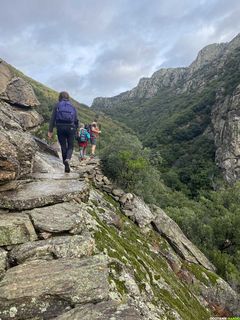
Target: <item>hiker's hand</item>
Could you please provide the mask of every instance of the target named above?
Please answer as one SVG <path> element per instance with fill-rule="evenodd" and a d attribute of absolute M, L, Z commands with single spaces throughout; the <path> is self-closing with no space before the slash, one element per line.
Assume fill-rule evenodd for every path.
<path fill-rule="evenodd" d="M 53 132 L 48 132 L 48 138 L 51 139 L 53 135 Z"/>
<path fill-rule="evenodd" d="M 101 133 L 101 129 L 100 131 L 97 133 Z"/>

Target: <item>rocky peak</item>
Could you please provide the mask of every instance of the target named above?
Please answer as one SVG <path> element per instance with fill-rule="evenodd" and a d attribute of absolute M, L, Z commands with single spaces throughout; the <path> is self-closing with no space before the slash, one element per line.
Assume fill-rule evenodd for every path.
<path fill-rule="evenodd" d="M 221 44 L 214 43 L 216 44 L 211 44 L 205 47 L 198 53 L 197 57 L 192 63 L 189 67 L 191 71 L 192 72 L 193 72 L 210 63 L 220 58 L 220 57 L 225 51 L 228 46 L 228 44 L 226 43 L 219 43 Z"/>

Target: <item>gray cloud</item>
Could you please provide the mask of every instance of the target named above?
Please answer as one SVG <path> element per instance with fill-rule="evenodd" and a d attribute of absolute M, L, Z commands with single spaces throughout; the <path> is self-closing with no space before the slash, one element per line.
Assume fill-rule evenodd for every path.
<path fill-rule="evenodd" d="M 97 96 L 112 96 L 124 90 L 130 89 L 138 83 L 140 77 L 149 76 L 160 67 L 172 67 L 189 65 L 203 46 L 215 42 L 229 41 L 240 31 L 240 4 L 238 0 L 150 0 L 140 0 L 136 1 L 124 0 L 60 0 L 2 0 L 0 15 L 0 57 L 37 80 L 42 82 L 58 90 L 66 89 L 76 98 L 83 102 L 90 104 L 93 98 Z"/>

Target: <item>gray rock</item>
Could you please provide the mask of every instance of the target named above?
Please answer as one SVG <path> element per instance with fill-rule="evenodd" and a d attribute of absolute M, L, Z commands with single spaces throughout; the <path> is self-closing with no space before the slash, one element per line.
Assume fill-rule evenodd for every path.
<path fill-rule="evenodd" d="M 0 284 L 0 319 L 7 320 L 11 318 L 18 319 L 27 319 L 41 316 L 41 319 L 47 319 L 55 317 L 66 311 L 69 307 L 71 308 L 76 304 L 101 301 L 108 298 L 108 271 L 106 258 L 103 256 L 95 256 L 91 257 L 78 259 L 61 259 L 49 261 L 39 260 L 28 262 L 8 270 Z"/>
<path fill-rule="evenodd" d="M 122 209 L 125 215 L 129 217 L 135 222 L 139 225 L 139 227 L 143 228 L 147 226 L 154 220 L 155 216 L 147 205 L 138 197 L 134 195 L 135 196 L 130 197 L 130 201 L 127 200 L 123 205 Z M 125 196 L 127 197 L 130 194 L 125 194 L 120 200 L 120 202 L 123 202 L 122 198 Z"/>
<path fill-rule="evenodd" d="M 57 158 L 59 158 L 58 151 L 57 151 L 59 144 L 57 143 L 50 145 L 45 141 L 35 136 L 34 135 L 34 140 L 35 140 L 39 147 L 40 152 L 47 154 L 49 154 L 56 157 Z M 60 152 L 60 149 L 59 150 Z"/>
<path fill-rule="evenodd" d="M 48 260 L 63 258 L 81 258 L 85 256 L 89 256 L 93 255 L 95 248 L 95 243 L 94 239 L 89 236 L 82 236 L 76 235 L 74 236 L 66 236 L 56 237 L 46 240 L 37 241 L 25 243 L 26 244 L 16 246 L 10 253 L 9 257 L 11 261 L 15 261 L 20 264 L 26 261 L 33 260 L 43 259 Z"/>
<path fill-rule="evenodd" d="M 1 101 L 0 102 L 0 124 L 4 129 L 9 130 L 24 130 L 24 131 L 37 128 L 43 121 L 43 119 L 41 115 L 36 112 L 36 110 L 29 109 L 25 109 L 18 107 L 14 107 L 5 102 Z"/>
<path fill-rule="evenodd" d="M 72 199 L 77 198 L 81 200 L 85 200 L 88 198 L 89 190 L 89 186 L 85 182 L 73 180 L 53 180 L 49 181 L 47 180 L 45 181 L 41 181 L 33 182 L 23 185 L 21 189 L 10 191 L 2 192 L 0 196 L 0 207 L 5 208 L 19 210 L 30 209 L 56 203 L 68 201 Z"/>
<path fill-rule="evenodd" d="M 2 60 L 0 60 L 0 76 L 1 74 L 0 81 L 0 94 L 4 93 L 6 90 L 7 86 L 9 82 L 12 77 L 12 74 L 7 64 Z"/>
<path fill-rule="evenodd" d="M 9 82 L 5 92 L 7 96 L 7 100 L 11 103 L 13 104 L 17 104 L 23 106 L 29 106 L 34 107 L 40 105 L 39 101 L 38 101 L 32 88 L 31 85 L 21 78 L 17 77 L 19 78 L 14 78 Z"/>
<path fill-rule="evenodd" d="M 1 246 L 24 243 L 24 242 L 36 240 L 37 236 L 34 229 L 32 224 L 29 218 L 26 214 L 18 213 L 0 213 L 0 246 Z"/>
<path fill-rule="evenodd" d="M 62 203 L 53 205 L 49 207 L 37 208 L 27 212 L 30 215 L 35 227 L 39 230 L 43 230 L 52 233 L 58 233 L 60 232 L 78 230 L 80 233 L 85 227 L 85 216 L 87 215 L 81 207 L 81 206 L 75 203 L 69 202 L 65 202 L 67 203 Z"/>
<path fill-rule="evenodd" d="M 112 186 L 110 185 L 103 185 L 102 189 L 108 193 L 111 193 L 112 191 Z"/>
<path fill-rule="evenodd" d="M 156 216 L 153 223 L 156 230 L 168 240 L 172 246 L 182 258 L 190 262 L 197 263 L 212 271 L 215 271 L 215 268 L 209 260 L 205 256 L 183 233 L 179 226 L 161 209 L 156 206 L 152 206 L 152 210 Z"/>
<path fill-rule="evenodd" d="M 233 316 L 240 317 L 240 297 L 230 286 L 227 282 L 220 278 L 219 278 L 216 283 L 216 284 L 211 286 L 211 287 L 206 288 L 206 286 L 200 285 L 200 289 L 203 296 L 208 302 L 211 306 L 212 305 L 220 306 L 226 310 L 230 311 Z"/>
<path fill-rule="evenodd" d="M 224 177 L 229 183 L 233 183 L 240 179 L 240 134 L 240 117 L 239 113 L 240 95 L 240 86 L 239 84 L 231 96 L 227 96 L 223 102 L 220 94 L 219 98 L 213 109 L 212 114 L 212 122 L 214 133 L 214 137 L 216 148 L 216 163 L 222 170 Z"/>
<path fill-rule="evenodd" d="M 45 173 L 36 173 L 38 172 L 31 174 L 30 177 L 35 180 L 72 180 L 76 179 L 77 180 L 80 178 L 79 173 L 75 172 L 72 172 L 67 174 L 63 172 Z"/>
<path fill-rule="evenodd" d="M 120 189 L 116 188 L 112 190 L 112 193 L 114 196 L 121 197 L 124 195 L 124 191 Z"/>
<path fill-rule="evenodd" d="M 104 176 L 101 174 L 97 174 L 95 177 L 96 181 L 99 182 L 103 182 L 104 185 L 103 178 Z"/>
<path fill-rule="evenodd" d="M 34 140 L 30 134 L 24 132 L 13 130 L 9 130 L 4 133 L 5 139 L 9 140 L 8 141 L 8 149 L 7 153 L 11 152 L 7 160 L 14 164 L 13 169 L 15 173 L 15 178 L 24 177 L 29 174 L 32 170 L 34 158 L 36 152 L 38 148 Z"/>
<path fill-rule="evenodd" d="M 56 318 L 56 320 L 80 320 L 78 319 L 85 320 L 105 320 L 109 319 L 116 320 L 138 320 L 144 318 L 140 314 L 134 307 L 123 304 L 118 304 L 110 300 L 111 301 L 102 302 L 95 304 L 88 304 L 81 306 L 77 307 L 74 309 Z"/>
<path fill-rule="evenodd" d="M 103 178 L 103 181 L 106 185 L 110 185 L 111 183 L 111 182 L 105 175 Z"/>
<path fill-rule="evenodd" d="M 3 250 L 5 249 L 0 248 L 0 279 L 1 279 L 5 272 L 7 268 L 7 263 L 8 265 L 7 260 L 8 262 L 7 257 L 7 251 Z"/>
<path fill-rule="evenodd" d="M 34 159 L 32 172 L 37 174 L 44 173 L 57 173 L 61 174 L 64 173 L 64 166 L 61 160 L 58 158 L 52 155 L 47 154 L 42 152 L 36 152 Z"/>
<path fill-rule="evenodd" d="M 17 159 L 17 151 L 15 146 L 10 143 L 8 137 L 2 132 L 0 132 L 0 142 L 1 140 L 0 147 L 0 165 L 1 163 L 0 172 L 0 182 L 2 183 L 10 181 L 15 179 L 18 175 L 20 171 L 20 165 Z"/>
<path fill-rule="evenodd" d="M 11 181 L 4 184 L 0 185 L 0 192 L 5 191 L 7 191 L 17 189 L 17 188 L 20 184 L 20 182 L 15 180 L 13 181 Z"/>
<path fill-rule="evenodd" d="M 125 205 L 132 202 L 133 198 L 134 198 L 133 194 L 129 193 L 126 193 L 122 195 L 120 199 L 120 202 L 124 205 Z"/>

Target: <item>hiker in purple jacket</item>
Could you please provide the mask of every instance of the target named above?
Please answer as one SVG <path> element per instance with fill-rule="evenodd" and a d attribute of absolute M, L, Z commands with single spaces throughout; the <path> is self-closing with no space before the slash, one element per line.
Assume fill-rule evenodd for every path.
<path fill-rule="evenodd" d="M 59 102 L 55 106 L 53 110 L 49 125 L 48 136 L 51 140 L 53 133 L 53 129 L 56 125 L 57 131 L 58 140 L 61 147 L 63 162 L 65 167 L 65 172 L 70 173 L 70 161 L 72 156 L 76 131 L 78 128 L 78 122 L 77 113 L 75 107 L 70 103 L 69 98 L 69 94 L 66 92 L 60 92 L 59 97 Z"/>

